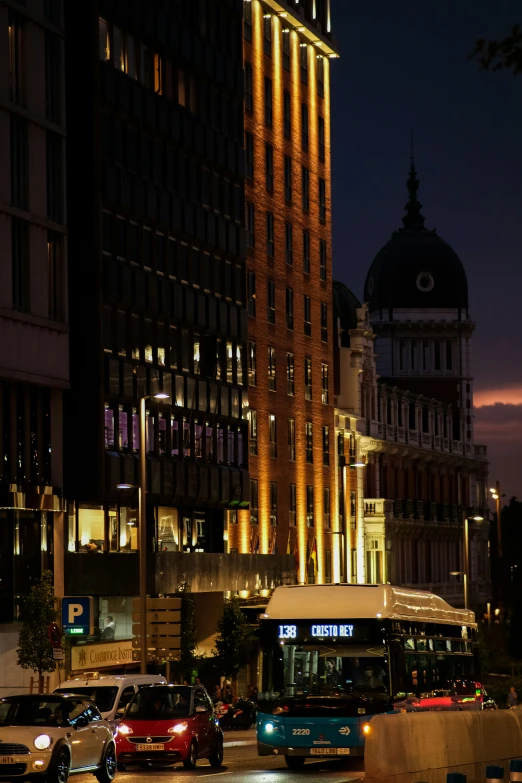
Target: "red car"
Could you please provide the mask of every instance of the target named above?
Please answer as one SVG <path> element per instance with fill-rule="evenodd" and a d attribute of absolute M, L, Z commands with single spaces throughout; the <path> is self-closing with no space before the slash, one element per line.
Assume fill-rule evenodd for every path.
<path fill-rule="evenodd" d="M 182 761 L 186 769 L 195 768 L 198 758 L 207 758 L 212 767 L 221 767 L 223 758 L 223 733 L 215 716 L 212 703 L 206 691 L 200 687 L 169 685 L 156 685 L 143 688 L 132 698 L 117 729 L 116 742 L 118 769 L 124 770 L 128 764 L 142 764 L 147 766 L 151 763 L 172 764 Z"/>

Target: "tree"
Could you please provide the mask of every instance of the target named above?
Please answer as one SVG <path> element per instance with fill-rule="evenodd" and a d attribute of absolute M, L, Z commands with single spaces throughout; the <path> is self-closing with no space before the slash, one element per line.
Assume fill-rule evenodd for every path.
<path fill-rule="evenodd" d="M 38 675 L 38 692 L 43 693 L 43 677 L 44 673 L 55 671 L 57 664 L 53 657 L 53 650 L 48 635 L 49 625 L 55 621 L 57 617 L 53 584 L 53 574 L 49 571 L 44 571 L 40 579 L 31 588 L 29 595 L 22 602 L 22 627 L 19 634 L 18 665 L 25 669 L 30 669 Z"/>
<path fill-rule="evenodd" d="M 193 672 L 200 657 L 197 653 L 197 637 L 195 617 L 195 604 L 194 597 L 187 582 L 183 581 L 179 586 L 176 593 L 181 599 L 181 613 L 180 650 L 181 654 L 180 663 L 180 668 L 183 676 L 187 681 L 191 681 Z"/>
<path fill-rule="evenodd" d="M 225 602 L 223 617 L 218 620 L 215 653 L 219 656 L 225 675 L 234 680 L 240 668 L 246 661 L 245 643 L 248 632 L 248 625 L 237 598 L 233 598 Z"/>
<path fill-rule="evenodd" d="M 474 49 L 469 56 L 469 59 L 476 59 L 481 70 L 511 70 L 514 75 L 522 73 L 522 29 L 519 24 L 515 24 L 512 29 L 511 34 L 500 40 L 490 40 L 482 38 L 476 40 Z"/>

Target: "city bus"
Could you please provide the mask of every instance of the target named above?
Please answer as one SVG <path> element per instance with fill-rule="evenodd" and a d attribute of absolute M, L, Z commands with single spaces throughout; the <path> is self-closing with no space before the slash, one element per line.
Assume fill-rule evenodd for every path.
<path fill-rule="evenodd" d="M 436 594 L 386 585 L 334 585 L 283 586 L 276 588 L 261 619 L 262 681 L 257 722 L 258 755 L 284 755 L 290 769 L 301 768 L 306 758 L 363 756 L 366 735 L 372 730 L 371 717 L 377 714 L 406 711 L 482 709 L 482 698 L 477 643 L 477 627 L 473 612 L 452 607 Z"/>

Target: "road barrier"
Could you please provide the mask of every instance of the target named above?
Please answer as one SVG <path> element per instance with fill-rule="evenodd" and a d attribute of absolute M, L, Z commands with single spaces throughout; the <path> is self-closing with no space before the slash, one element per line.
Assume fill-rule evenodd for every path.
<path fill-rule="evenodd" d="M 442 712 L 410 713 L 391 715 L 379 715 L 372 718 L 365 748 L 365 782 L 386 780 L 390 783 L 417 783 L 421 780 L 427 783 L 466 783 L 466 778 L 477 783 L 501 783 L 509 770 L 511 783 L 522 783 L 522 709 L 497 711 Z"/>

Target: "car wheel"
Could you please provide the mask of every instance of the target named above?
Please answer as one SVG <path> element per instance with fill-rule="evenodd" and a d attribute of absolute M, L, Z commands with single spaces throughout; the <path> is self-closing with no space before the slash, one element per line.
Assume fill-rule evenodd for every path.
<path fill-rule="evenodd" d="M 68 750 L 66 747 L 62 747 L 59 751 L 53 764 L 47 776 L 48 783 L 67 783 L 69 777 L 70 767 L 70 755 Z"/>
<path fill-rule="evenodd" d="M 211 756 L 209 756 L 209 762 L 211 767 L 218 768 L 223 765 L 223 741 L 221 737 L 219 737 L 214 746 L 214 750 Z"/>
<path fill-rule="evenodd" d="M 183 764 L 186 769 L 194 769 L 196 766 L 198 755 L 197 743 L 195 739 L 193 739 L 190 745 L 188 754 L 187 758 L 183 762 Z"/>
<path fill-rule="evenodd" d="M 286 763 L 289 769 L 295 770 L 300 769 L 304 766 L 305 762 L 305 756 L 290 756 L 286 755 L 285 758 Z"/>
<path fill-rule="evenodd" d="M 102 756 L 102 760 L 99 768 L 95 775 L 99 783 L 110 783 L 113 781 L 116 774 L 117 765 L 116 756 L 116 749 L 114 743 L 110 742 L 107 746 Z"/>

